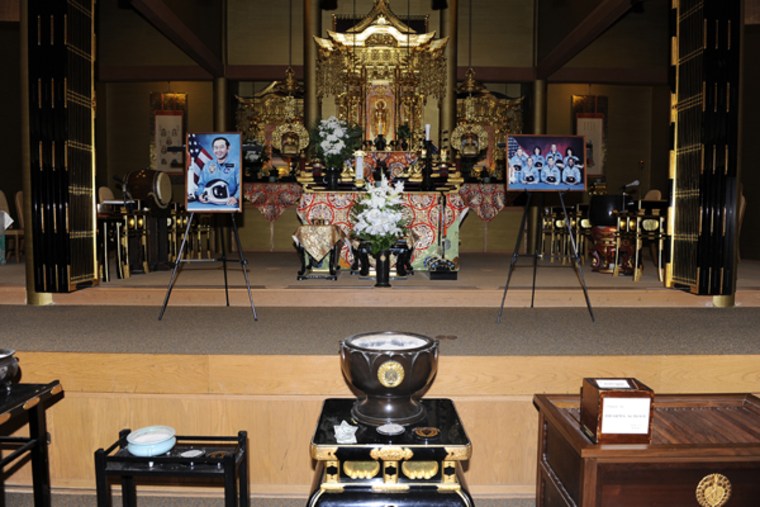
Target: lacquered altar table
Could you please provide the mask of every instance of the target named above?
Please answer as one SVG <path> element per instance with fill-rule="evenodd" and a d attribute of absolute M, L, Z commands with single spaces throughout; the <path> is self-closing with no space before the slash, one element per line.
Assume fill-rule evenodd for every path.
<path fill-rule="evenodd" d="M 403 433 L 390 436 L 379 433 L 374 426 L 352 422 L 350 413 L 355 398 L 334 398 L 325 400 L 311 444 L 311 453 L 317 464 L 312 491 L 307 507 L 330 507 L 335 506 L 368 507 L 393 505 L 399 507 L 439 507 L 460 506 L 471 507 L 473 503 L 462 473 L 462 464 L 471 456 L 471 445 L 451 399 L 424 399 L 420 401 L 426 410 L 426 417 L 415 425 L 404 427 Z M 344 421 L 358 427 L 355 444 L 337 443 L 334 427 Z"/>
<path fill-rule="evenodd" d="M 404 192 L 403 197 L 403 205 L 410 218 L 408 228 L 415 240 L 411 262 L 414 271 L 428 271 L 432 263 L 444 259 L 450 263 L 452 272 L 459 269 L 459 226 L 469 210 L 457 192 Z M 298 217 L 305 224 L 325 223 L 339 226 L 347 236 L 351 236 L 352 224 L 350 215 L 352 207 L 363 193 L 356 191 L 324 191 L 303 194 L 297 208 Z M 353 254 L 350 248 L 344 247 L 341 252 L 341 266 L 348 267 L 354 263 Z"/>

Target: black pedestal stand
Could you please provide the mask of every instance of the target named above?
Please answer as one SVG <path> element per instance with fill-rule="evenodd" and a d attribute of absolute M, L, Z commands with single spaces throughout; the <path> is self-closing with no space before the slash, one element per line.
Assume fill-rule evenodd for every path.
<path fill-rule="evenodd" d="M 226 242 L 222 239 L 222 257 L 215 259 L 183 259 L 184 252 L 195 213 L 193 211 L 190 215 L 177 257 L 171 275 L 170 280 L 164 302 L 159 315 L 158 320 L 162 320 L 173 288 L 182 265 L 182 263 L 199 262 L 215 262 L 221 260 L 223 264 L 225 294 L 226 300 L 226 306 L 229 306 L 229 295 L 228 286 L 227 267 Z M 239 255 L 239 260 L 245 280 L 249 300 L 254 320 L 257 320 L 257 315 L 253 300 L 250 282 L 247 269 L 247 260 L 244 256 L 237 226 L 235 219 L 234 214 L 229 214 L 232 226 L 234 239 Z"/>
<path fill-rule="evenodd" d="M 593 322 L 595 319 L 589 298 L 580 262 L 577 245 L 572 230 L 571 224 L 564 201 L 564 194 L 560 191 L 559 197 L 563 213 L 564 222 L 571 242 L 572 250 L 571 254 L 572 258 L 572 264 L 584 295 L 588 311 Z M 504 309 L 507 293 L 513 272 L 518 259 L 520 257 L 519 252 L 526 227 L 527 217 L 529 212 L 532 194 L 528 192 L 526 202 L 509 268 L 499 312 L 497 318 L 497 324 L 502 321 Z M 534 305 L 536 286 L 536 276 L 538 264 L 538 259 L 540 256 L 538 249 L 538 242 L 536 242 L 536 248 L 532 254 L 533 262 L 532 292 L 531 295 L 531 309 Z M 541 233 L 541 219 L 536 225 L 538 239 Z M 542 199 L 541 207 L 543 207 L 543 194 Z"/>

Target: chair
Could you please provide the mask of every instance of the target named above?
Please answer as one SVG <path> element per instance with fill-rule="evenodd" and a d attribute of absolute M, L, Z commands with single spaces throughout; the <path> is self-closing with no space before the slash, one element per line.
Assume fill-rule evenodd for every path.
<path fill-rule="evenodd" d="M 98 189 L 98 203 L 102 203 L 105 201 L 111 201 L 116 200 L 113 191 L 109 187 L 105 186 L 99 186 Z"/>
<path fill-rule="evenodd" d="M 573 253 L 570 239 L 568 235 L 568 228 L 567 223 L 569 220 L 571 230 L 575 230 L 577 223 L 577 219 L 572 208 L 567 212 L 567 221 L 561 207 L 545 207 L 541 218 L 542 224 L 542 230 L 540 240 L 540 246 L 539 250 L 543 256 L 547 256 L 552 263 L 557 259 L 564 264 L 570 262 Z"/>
<path fill-rule="evenodd" d="M 6 254 L 8 259 L 15 254 L 16 262 L 20 261 L 20 254 L 24 237 L 23 220 L 23 213 L 19 213 L 19 210 L 23 210 L 23 206 L 17 206 L 17 218 L 16 223 L 12 225 L 9 229 L 5 230 L 6 244 Z M 6 196 L 4 192 L 0 189 L 0 210 L 5 212 L 12 216 Z"/>
<path fill-rule="evenodd" d="M 642 199 L 644 201 L 657 201 L 662 200 L 662 194 L 660 190 L 656 189 L 650 189 L 644 196 Z"/>
<path fill-rule="evenodd" d="M 637 223 L 637 216 L 632 212 L 624 210 L 615 212 L 617 219 L 616 229 L 614 233 L 615 244 L 614 251 L 614 260 L 612 272 L 613 276 L 624 275 L 635 275 L 635 254 L 633 260 L 631 253 L 635 249 L 631 247 L 636 243 L 638 230 Z M 635 250 L 636 254 L 639 251 Z"/>
<path fill-rule="evenodd" d="M 591 232 L 592 226 L 589 216 L 589 212 L 590 208 L 589 204 L 580 203 L 576 205 L 574 212 L 576 225 L 574 229 L 576 246 L 581 263 L 585 263 L 586 258 L 590 256 L 590 248 L 593 244 Z"/>
<path fill-rule="evenodd" d="M 642 252 L 646 245 L 650 245 L 650 252 L 653 261 L 657 267 L 659 281 L 663 282 L 663 257 L 664 243 L 666 236 L 666 223 L 668 204 L 666 200 L 640 200 L 638 206 L 635 228 L 635 252 L 633 281 L 639 281 L 643 269 Z"/>

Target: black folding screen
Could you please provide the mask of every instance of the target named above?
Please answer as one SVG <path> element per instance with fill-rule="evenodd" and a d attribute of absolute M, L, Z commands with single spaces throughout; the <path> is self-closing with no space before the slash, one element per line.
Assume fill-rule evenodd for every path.
<path fill-rule="evenodd" d="M 687 288 L 695 293 L 705 295 L 731 295 L 735 288 L 737 222 L 736 218 L 738 174 L 740 45 L 742 29 L 741 2 L 717 0 L 678 0 L 672 14 L 673 56 L 673 109 L 672 113 L 673 149 L 671 160 L 672 196 L 669 220 L 672 235 L 671 258 L 667 271 L 666 283 L 670 286 Z"/>
<path fill-rule="evenodd" d="M 96 283 L 97 275 L 95 227 L 93 121 L 93 79 L 94 47 L 93 0 L 29 0 L 28 5 L 28 59 L 30 100 L 31 196 L 24 196 L 31 201 L 34 244 L 34 272 L 35 290 L 39 292 L 66 292 Z"/>

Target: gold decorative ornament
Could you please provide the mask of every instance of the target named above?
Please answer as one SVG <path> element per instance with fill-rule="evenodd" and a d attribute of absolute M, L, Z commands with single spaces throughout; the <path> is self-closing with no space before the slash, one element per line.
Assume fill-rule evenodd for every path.
<path fill-rule="evenodd" d="M 390 493 L 397 493 L 401 492 L 408 491 L 410 488 L 408 484 L 389 483 L 381 483 L 379 484 L 373 484 L 371 488 L 372 492 L 383 493 L 385 492 Z"/>
<path fill-rule="evenodd" d="M 310 140 L 309 134 L 305 127 L 300 123 L 291 121 L 279 125 L 272 131 L 271 140 L 272 147 L 276 149 L 286 156 L 296 156 L 308 147 Z"/>
<path fill-rule="evenodd" d="M 385 461 L 383 464 L 383 481 L 386 485 L 390 484 L 394 484 L 398 483 L 398 468 L 399 466 L 397 461 Z"/>
<path fill-rule="evenodd" d="M 323 482 L 320 486 L 320 490 L 331 493 L 342 493 L 344 490 L 344 484 L 340 483 L 329 483 Z"/>
<path fill-rule="evenodd" d="M 644 231 L 648 232 L 652 232 L 658 230 L 660 226 L 659 220 L 650 218 L 647 218 L 641 221 L 641 227 Z"/>
<path fill-rule="evenodd" d="M 346 461 L 343 466 L 344 472 L 350 479 L 362 479 L 366 480 L 375 477 L 380 471 L 380 463 L 376 461 Z"/>
<path fill-rule="evenodd" d="M 453 460 L 462 461 L 470 459 L 472 449 L 468 444 L 467 446 L 445 447 L 447 453 L 446 460 Z"/>
<path fill-rule="evenodd" d="M 413 458 L 414 454 L 412 450 L 404 447 L 390 446 L 385 446 L 377 448 L 373 448 L 370 452 L 371 459 L 387 461 L 395 461 L 408 460 Z"/>
<path fill-rule="evenodd" d="M 41 400 L 42 399 L 38 396 L 35 397 L 30 399 L 26 401 L 23 405 L 23 409 L 25 410 L 29 410 L 37 405 Z"/>
<path fill-rule="evenodd" d="M 404 461 L 401 465 L 401 469 L 404 475 L 411 480 L 430 479 L 436 475 L 439 469 L 437 461 Z"/>
<path fill-rule="evenodd" d="M 731 496 L 731 492 L 732 488 L 730 480 L 724 475 L 718 473 L 715 473 L 704 476 L 697 486 L 696 491 L 696 497 L 698 504 L 702 507 L 722 507 L 727 503 Z"/>
<path fill-rule="evenodd" d="M 442 484 L 447 484 L 449 485 L 454 484 L 458 484 L 458 481 L 456 471 L 456 462 L 444 460 L 441 465 L 443 473 L 442 474 Z M 452 473 L 446 473 L 447 468 L 448 469 L 452 470 Z"/>
<path fill-rule="evenodd" d="M 458 151 L 464 156 L 475 156 L 483 150 L 487 149 L 488 145 L 488 133 L 482 125 L 467 123 L 461 123 L 454 128 L 451 135 L 451 144 L 452 148 Z"/>
<path fill-rule="evenodd" d="M 403 382 L 405 373 L 402 365 L 398 361 L 390 360 L 385 362 L 378 368 L 377 375 L 378 380 L 383 387 L 392 388 L 397 387 Z"/>
<path fill-rule="evenodd" d="M 340 478 L 339 473 L 340 469 L 340 465 L 339 461 L 326 461 L 324 467 L 324 476 L 323 483 L 336 483 L 340 482 Z M 327 471 L 331 468 L 335 470 L 335 473 L 330 473 Z"/>
<path fill-rule="evenodd" d="M 336 454 L 339 447 L 317 446 L 312 445 L 311 450 L 311 457 L 316 460 L 320 461 L 337 460 Z"/>
<path fill-rule="evenodd" d="M 419 438 L 428 439 L 437 438 L 440 434 L 440 429 L 435 427 L 418 427 L 413 430 L 413 433 Z"/>

